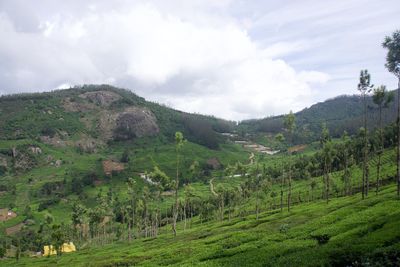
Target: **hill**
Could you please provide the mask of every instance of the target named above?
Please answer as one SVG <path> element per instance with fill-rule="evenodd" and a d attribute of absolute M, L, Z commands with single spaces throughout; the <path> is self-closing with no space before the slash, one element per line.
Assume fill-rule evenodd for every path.
<path fill-rule="evenodd" d="M 0 139 L 40 139 L 45 142 L 51 143 L 74 140 L 84 136 L 82 146 L 86 149 L 93 149 L 102 143 L 106 142 L 130 140 L 148 136 L 157 138 L 168 142 L 173 141 L 175 132 L 182 131 L 188 140 L 216 149 L 223 141 L 217 133 L 231 130 L 235 123 L 213 117 L 187 113 L 175 110 L 146 100 L 127 90 L 117 88 L 107 85 L 85 85 L 69 89 L 42 93 L 9 95 L 0 97 Z M 91 145 L 84 141 L 94 141 Z"/>
<path fill-rule="evenodd" d="M 295 143 L 308 143 L 312 141 L 318 140 L 321 132 L 321 124 L 325 122 L 333 137 L 340 137 L 345 130 L 351 135 L 355 135 L 363 124 L 363 103 L 360 96 L 354 95 L 351 96 L 343 95 L 315 104 L 296 113 L 295 112 L 296 122 L 296 132 L 294 140 Z M 263 119 L 259 119 L 242 121 L 239 126 L 244 132 L 263 133 L 270 133 L 275 134 L 283 131 L 283 121 L 284 115 L 269 117 Z M 367 103 L 368 116 L 367 120 L 368 128 L 373 129 L 377 127 L 379 118 L 379 112 L 378 108 L 373 102 L 371 96 L 367 96 Z M 387 125 L 395 121 L 396 116 L 397 96 L 394 101 L 389 107 L 383 111 L 383 124 Z"/>
<path fill-rule="evenodd" d="M 88 207 L 94 207 L 98 195 L 112 192 L 116 195 L 126 195 L 126 182 L 128 178 L 135 178 L 139 187 L 151 186 L 143 177 L 144 173 L 150 173 L 157 167 L 171 177 L 175 174 L 175 131 L 182 131 L 187 142 L 182 152 L 183 159 L 181 175 L 183 184 L 189 182 L 204 183 L 211 174 L 211 170 L 236 162 L 246 160 L 249 154 L 240 147 L 229 142 L 218 132 L 229 131 L 234 123 L 212 117 L 178 111 L 155 103 L 149 102 L 129 91 L 105 85 L 86 85 L 70 89 L 41 93 L 0 96 L 0 208 L 6 212 L 11 209 L 18 216 L 8 219 L 0 224 L 0 236 L 5 236 L 13 226 L 17 233 L 23 225 L 37 230 L 43 222 L 46 216 L 52 216 L 56 222 L 69 221 L 69 216 L 73 203 L 78 202 Z M 189 172 L 189 168 L 195 161 L 198 167 L 195 176 Z M 217 161 L 218 167 L 207 164 L 211 160 Z M 164 207 L 169 206 L 172 200 L 165 202 Z"/>

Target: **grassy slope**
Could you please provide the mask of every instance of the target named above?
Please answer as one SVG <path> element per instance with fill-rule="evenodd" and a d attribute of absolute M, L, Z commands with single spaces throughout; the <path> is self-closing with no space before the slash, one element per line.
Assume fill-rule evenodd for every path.
<path fill-rule="evenodd" d="M 119 159 L 127 145 L 116 144 L 111 147 L 106 148 L 94 154 L 81 154 L 73 147 L 56 148 L 31 140 L 0 140 L 0 149 L 8 149 L 14 146 L 29 144 L 40 146 L 44 154 L 40 156 L 44 158 L 48 155 L 52 155 L 54 159 L 62 159 L 63 163 L 59 168 L 43 163 L 28 172 L 17 175 L 8 175 L 1 177 L 2 183 L 15 184 L 17 193 L 13 195 L 9 192 L 0 195 L 0 207 L 6 207 L 12 202 L 16 204 L 14 210 L 20 215 L 26 206 L 30 205 L 36 220 L 37 226 L 46 213 L 51 213 L 57 223 L 69 221 L 70 217 L 71 203 L 78 198 L 73 194 L 66 196 L 64 201 L 51 206 L 46 210 L 39 212 L 37 210 L 39 203 L 47 197 L 38 197 L 33 193 L 39 191 L 45 182 L 63 181 L 64 177 L 69 181 L 76 176 L 81 176 L 90 172 L 95 172 L 104 183 L 95 187 L 86 186 L 84 191 L 88 198 L 83 202 L 90 207 L 95 203 L 95 198 L 101 188 L 105 195 L 109 187 L 122 198 L 126 195 L 126 177 L 134 177 L 137 181 L 138 185 L 142 187 L 145 183 L 138 177 L 137 172 L 151 171 L 156 163 L 163 170 L 173 176 L 176 157 L 174 144 L 163 144 L 156 142 L 148 141 L 142 144 L 128 144 L 134 153 L 126 171 L 111 179 L 106 179 L 102 173 L 100 160 L 108 158 Z M 188 141 L 182 150 L 183 160 L 186 169 L 195 160 L 203 162 L 212 157 L 218 157 L 224 165 L 238 161 L 245 161 L 249 154 L 243 150 L 240 146 L 232 144 L 222 144 L 220 150 L 212 150 Z M 5 228 L 15 225 L 24 220 L 23 215 L 5 222 L 0 222 L 0 237 Z M 203 197 L 209 193 L 207 185 L 199 182 L 193 184 L 199 197 Z M 173 202 L 172 198 L 167 198 L 162 207 L 168 208 Z M 27 181 L 32 178 L 31 184 Z"/>
<path fill-rule="evenodd" d="M 367 257 L 380 257 L 386 255 L 393 255 L 400 250 L 400 233 L 399 229 L 400 211 L 400 201 L 395 199 L 395 186 L 392 184 L 385 187 L 378 196 L 372 195 L 362 201 L 359 194 L 350 197 L 334 198 L 328 205 L 322 201 L 294 206 L 290 213 L 271 211 L 262 213 L 257 222 L 253 214 L 243 218 L 236 218 L 229 222 L 212 222 L 200 224 L 197 220 L 193 223 L 193 227 L 185 232 L 180 231 L 176 239 L 169 233 L 160 235 L 158 239 L 144 239 L 136 240 L 131 244 L 124 243 L 109 245 L 102 248 L 87 249 L 71 254 L 64 254 L 59 260 L 55 257 L 36 259 L 23 258 L 18 265 L 12 260 L 3 261 L 4 266 L 127 266 L 135 265 L 152 266 L 168 265 L 179 266 L 303 266 L 319 266 L 331 263 L 340 265 L 354 261 L 367 261 Z M 312 235 L 328 234 L 331 238 L 327 244 L 319 245 Z M 288 224 L 288 231 L 284 233 L 279 230 L 282 224 Z"/>

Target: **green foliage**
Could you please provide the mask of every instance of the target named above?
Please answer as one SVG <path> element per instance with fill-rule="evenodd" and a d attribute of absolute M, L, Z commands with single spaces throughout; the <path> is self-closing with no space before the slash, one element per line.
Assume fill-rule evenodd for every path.
<path fill-rule="evenodd" d="M 394 32 L 393 31 L 392 36 L 386 36 L 384 41 L 381 45 L 388 50 L 386 57 L 386 63 L 385 65 L 388 70 L 394 74 L 400 79 L 400 31 L 398 30 Z"/>
<path fill-rule="evenodd" d="M 339 96 L 313 105 L 294 114 L 296 121 L 296 130 L 293 135 L 293 144 L 299 144 L 310 143 L 319 140 L 322 123 L 325 123 L 333 138 L 339 138 L 345 130 L 350 135 L 355 135 L 363 123 L 363 103 L 359 96 L 354 95 L 350 96 Z M 283 131 L 284 127 L 284 116 L 275 116 L 257 120 L 248 120 L 240 122 L 238 127 L 246 132 L 257 133 L 270 133 L 274 135 Z M 373 103 L 372 96 L 367 95 L 366 98 L 368 111 L 367 126 L 371 130 L 378 127 L 379 111 Z M 396 110 L 389 107 L 386 111 L 382 121 L 384 126 L 391 125 L 396 119 Z M 393 107 L 397 105 L 397 99 L 394 99 Z M 397 93 L 398 91 L 391 91 Z"/>

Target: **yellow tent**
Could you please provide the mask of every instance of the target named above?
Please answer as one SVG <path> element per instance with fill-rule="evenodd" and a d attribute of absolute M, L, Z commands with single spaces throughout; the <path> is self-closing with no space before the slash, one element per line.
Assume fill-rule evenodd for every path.
<path fill-rule="evenodd" d="M 61 248 L 61 251 L 64 253 L 75 252 L 76 250 L 76 248 L 72 241 L 68 243 L 64 243 Z M 55 255 L 57 254 L 55 248 L 51 245 L 47 245 L 49 246 L 44 246 L 44 252 L 43 256 Z"/>

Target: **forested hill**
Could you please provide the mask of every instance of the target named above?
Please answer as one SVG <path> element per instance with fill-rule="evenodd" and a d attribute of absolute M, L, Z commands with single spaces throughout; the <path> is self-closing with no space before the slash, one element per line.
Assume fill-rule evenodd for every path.
<path fill-rule="evenodd" d="M 162 142 L 173 142 L 175 131 L 181 131 L 188 140 L 213 149 L 218 148 L 222 140 L 218 132 L 232 131 L 235 123 L 213 117 L 187 113 L 175 110 L 146 100 L 127 90 L 117 88 L 107 85 L 85 85 L 68 89 L 42 93 L 9 95 L 0 97 L 0 139 L 14 140 L 19 139 L 39 139 L 43 142 L 52 143 L 68 142 L 79 139 L 83 145 L 83 149 L 94 149 L 94 146 L 112 141 L 120 141 L 144 138 L 157 138 Z"/>
<path fill-rule="evenodd" d="M 345 130 L 350 134 L 356 134 L 363 124 L 363 114 L 364 110 L 363 101 L 359 95 L 342 95 L 313 105 L 300 111 L 295 113 L 296 121 L 296 125 L 295 142 L 301 142 L 306 143 L 318 139 L 321 131 L 322 123 L 326 124 L 332 136 L 336 137 L 341 136 Z M 250 120 L 242 121 L 239 125 L 242 131 L 251 132 L 265 132 L 274 134 L 283 131 L 283 115 L 256 120 Z M 379 118 L 379 107 L 373 103 L 372 96 L 367 96 L 367 118 L 368 128 L 373 129 L 378 126 Z M 397 96 L 393 90 L 394 98 L 394 102 L 390 103 L 388 107 L 383 109 L 382 114 L 383 123 L 386 125 L 394 122 L 396 117 Z"/>

